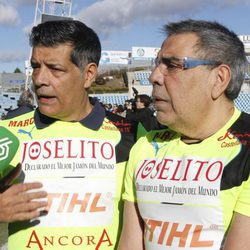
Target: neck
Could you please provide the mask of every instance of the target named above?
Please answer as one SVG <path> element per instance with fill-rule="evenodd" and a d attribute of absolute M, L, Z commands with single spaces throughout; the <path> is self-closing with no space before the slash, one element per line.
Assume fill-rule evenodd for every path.
<path fill-rule="evenodd" d="M 211 112 L 211 115 L 208 114 L 207 116 L 202 118 L 201 122 L 193 122 L 191 127 L 185 126 L 183 128 L 183 132 L 181 132 L 182 136 L 182 141 L 188 144 L 191 144 L 198 143 L 211 136 L 221 129 L 231 118 L 233 115 L 234 111 L 234 107 L 233 105 L 229 105 L 223 111 L 220 109 L 216 110 L 215 112 Z"/>

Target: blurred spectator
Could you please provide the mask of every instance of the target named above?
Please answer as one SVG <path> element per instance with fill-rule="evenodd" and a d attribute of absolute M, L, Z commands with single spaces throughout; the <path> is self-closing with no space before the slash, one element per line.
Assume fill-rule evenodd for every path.
<path fill-rule="evenodd" d="M 6 115 L 7 114 L 3 113 L 1 115 L 1 120 L 2 120 L 6 119 Z"/>
<path fill-rule="evenodd" d="M 118 105 L 117 109 L 116 114 L 122 116 L 122 117 L 126 117 L 126 111 L 123 105 Z"/>
<path fill-rule="evenodd" d="M 112 104 L 110 102 L 109 104 L 105 104 L 105 109 L 108 111 L 112 112 L 113 108 L 112 110 Z"/>
<path fill-rule="evenodd" d="M 19 106 L 15 109 L 10 109 L 7 113 L 5 117 L 5 119 L 9 119 L 31 111 L 34 110 L 34 97 L 31 91 L 29 90 L 24 90 L 22 94 L 21 94 L 17 104 Z"/>
<path fill-rule="evenodd" d="M 125 111 L 130 104 L 130 100 L 125 100 L 124 105 L 124 106 Z"/>
<path fill-rule="evenodd" d="M 153 129 L 157 129 L 158 127 L 158 123 L 155 116 L 154 115 L 154 111 L 151 109 L 149 107 L 151 103 L 151 99 L 148 95 L 143 94 L 137 95 L 135 99 L 135 106 L 136 106 L 135 110 L 132 109 L 132 105 L 127 107 L 126 118 L 130 120 L 135 121 L 142 124 L 142 125 L 146 131 L 149 131 Z"/>
<path fill-rule="evenodd" d="M 113 104 L 112 109 L 112 113 L 115 113 L 116 114 L 118 109 L 118 105 L 117 104 Z"/>

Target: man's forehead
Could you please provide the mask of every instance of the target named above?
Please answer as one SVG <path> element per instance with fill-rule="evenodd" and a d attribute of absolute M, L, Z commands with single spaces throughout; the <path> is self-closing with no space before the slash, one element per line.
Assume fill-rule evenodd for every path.
<path fill-rule="evenodd" d="M 177 56 L 182 57 L 187 56 L 192 57 L 195 53 L 194 46 L 196 46 L 198 37 L 193 33 L 184 33 L 182 34 L 172 35 L 166 38 L 162 45 L 161 49 L 158 54 L 158 57 L 166 57 Z"/>
<path fill-rule="evenodd" d="M 51 63 L 55 63 L 62 60 L 59 59 L 68 60 L 70 61 L 70 56 L 72 51 L 72 47 L 65 45 L 66 46 L 49 47 L 41 46 L 37 46 L 32 49 L 32 53 L 31 60 L 45 60 L 50 62 Z"/>

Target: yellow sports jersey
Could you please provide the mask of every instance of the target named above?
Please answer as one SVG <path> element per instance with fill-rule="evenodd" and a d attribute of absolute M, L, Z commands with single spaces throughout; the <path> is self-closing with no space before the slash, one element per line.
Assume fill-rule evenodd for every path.
<path fill-rule="evenodd" d="M 170 130 L 156 131 L 151 132 L 137 142 L 131 151 L 125 178 L 125 191 L 123 195 L 124 199 L 138 204 L 140 214 L 145 223 L 144 236 L 145 245 L 147 250 L 159 250 L 164 249 L 179 250 L 184 249 L 205 250 L 217 250 L 221 249 L 225 235 L 231 221 L 234 211 L 250 217 L 250 115 L 235 110 L 234 115 L 226 125 L 215 134 L 199 143 L 188 145 L 182 142 L 180 135 Z"/>
<path fill-rule="evenodd" d="M 48 192 L 48 205 L 45 211 L 41 211 L 41 216 L 31 221 L 13 223 L 9 225 L 8 250 L 38 249 L 42 250 L 105 249 L 115 249 L 120 234 L 122 213 L 121 193 L 123 188 L 122 182 L 129 151 L 134 142 L 134 133 L 130 123 L 125 119 L 105 112 L 97 102 L 90 116 L 79 122 L 64 122 L 43 116 L 38 110 L 9 120 L 2 121 L 0 130 L 6 130 L 10 141 L 15 144 L 13 137 L 18 138 L 18 146 L 14 157 L 8 167 L 16 166 L 18 162 L 22 163 L 23 174 L 19 177 L 19 181 L 29 182 L 34 181 L 39 181 L 43 183 L 43 189 Z"/>

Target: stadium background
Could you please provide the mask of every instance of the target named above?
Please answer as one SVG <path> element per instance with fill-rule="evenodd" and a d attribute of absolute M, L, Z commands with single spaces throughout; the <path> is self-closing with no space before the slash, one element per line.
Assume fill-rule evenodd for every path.
<path fill-rule="evenodd" d="M 95 96 L 102 102 L 105 104 L 124 104 L 125 100 L 132 99 L 134 96 L 136 90 L 140 94 L 146 94 L 151 95 L 152 87 L 148 79 L 151 72 L 151 67 L 153 59 L 156 57 L 159 48 L 143 47 L 132 47 L 131 51 L 102 51 L 102 55 L 99 68 L 99 76 L 90 91 L 90 96 Z M 26 73 L 0 73 L 0 115 L 7 112 L 11 108 L 17 108 L 17 101 L 21 93 L 26 87 Z M 245 81 L 243 85 L 239 96 L 235 101 L 236 106 L 241 110 L 250 113 L 250 79 L 249 75 L 250 69 L 250 36 L 240 36 L 240 39 L 244 42 L 249 66 L 248 72 L 246 72 Z"/>

